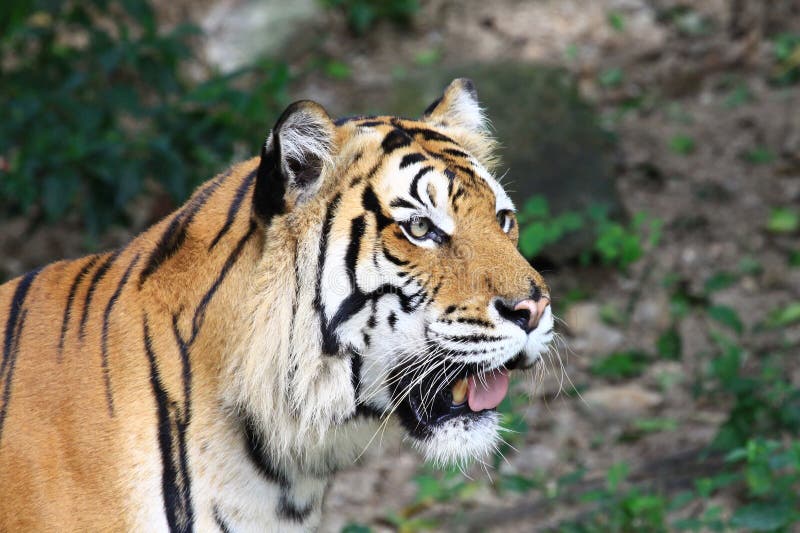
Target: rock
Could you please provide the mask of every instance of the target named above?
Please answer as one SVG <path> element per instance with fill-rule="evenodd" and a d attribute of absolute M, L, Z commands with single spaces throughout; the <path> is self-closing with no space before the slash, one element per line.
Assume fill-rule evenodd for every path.
<path fill-rule="evenodd" d="M 650 409 L 661 404 L 663 400 L 661 395 L 655 392 L 647 390 L 636 384 L 602 387 L 589 390 L 582 395 L 591 413 L 598 413 L 611 418 L 627 419 L 643 415 Z"/>
<path fill-rule="evenodd" d="M 217 2 L 202 18 L 200 24 L 205 33 L 205 55 L 208 61 L 223 72 L 231 72 L 263 56 L 276 55 L 301 22 L 311 20 L 319 14 L 319 5 L 313 0 L 296 0 L 289 2 L 282 0 L 243 0 L 232 2 Z"/>
<path fill-rule="evenodd" d="M 519 452 L 510 456 L 509 461 L 511 464 L 509 470 L 516 473 L 519 472 L 530 473 L 546 472 L 557 463 L 558 457 L 557 451 L 548 446 L 540 444 L 533 444 L 531 445 L 525 445 L 519 448 Z M 501 471 L 506 465 L 506 463 L 501 463 Z"/>
<path fill-rule="evenodd" d="M 600 305 L 589 302 L 581 302 L 571 305 L 565 316 L 565 321 L 568 328 L 573 337 L 569 344 L 577 353 L 587 355 L 606 354 L 619 348 L 625 340 L 622 332 L 605 324 L 600 317 Z"/>

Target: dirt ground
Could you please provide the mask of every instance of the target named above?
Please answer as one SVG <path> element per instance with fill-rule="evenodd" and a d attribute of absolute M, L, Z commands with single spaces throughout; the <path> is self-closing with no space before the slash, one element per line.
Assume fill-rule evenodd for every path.
<path fill-rule="evenodd" d="M 735 271 L 754 258 L 761 266 L 711 296 L 712 303 L 734 307 L 748 326 L 760 321 L 769 310 L 800 298 L 800 269 L 787 265 L 787 250 L 800 248 L 798 238 L 773 236 L 764 230 L 771 208 L 800 205 L 800 89 L 774 87 L 767 82 L 774 73 L 769 36 L 782 31 L 800 31 L 800 2 L 744 0 L 495 0 L 438 0 L 424 3 L 411 29 L 380 25 L 362 39 L 349 35 L 341 19 L 327 14 L 320 23 L 331 33 L 321 46 L 332 57 L 345 58 L 352 75 L 346 82 L 331 84 L 320 74 L 303 75 L 293 92 L 332 107 L 348 99 L 347 85 L 377 89 L 390 86 L 399 60 L 438 50 L 442 66 L 472 61 L 525 61 L 564 66 L 578 77 L 582 95 L 597 105 L 604 122 L 617 133 L 617 189 L 628 213 L 645 212 L 664 221 L 661 243 L 625 273 L 609 268 L 556 265 L 545 274 L 555 296 L 553 306 L 560 319 L 562 371 L 557 361 L 523 412 L 530 429 L 500 471 L 554 479 L 584 466 L 588 480 L 601 475 L 611 464 L 624 460 L 636 468 L 674 470 L 686 454 L 709 443 L 729 406 L 696 402 L 691 388 L 705 363 L 701 355 L 709 350 L 707 317 L 691 312 L 675 324 L 683 339 L 682 360 L 653 363 L 640 377 L 614 383 L 594 376 L 588 370 L 595 358 L 620 350 L 640 349 L 651 353 L 659 335 L 671 326 L 669 278 L 679 278 L 689 293 L 700 293 L 707 279 L 722 270 Z M 368 525 L 377 531 L 391 530 L 384 517 L 412 505 L 420 459 L 402 439 L 387 436 L 334 481 L 324 507 L 323 532 L 337 532 L 350 521 Z M 529 495 L 500 495 L 488 489 L 471 496 L 467 506 L 472 527 L 496 531 L 541 531 L 570 512 L 549 507 Z M 76 255 L 82 243 L 79 236 L 40 231 L 23 238 L 26 221 L 15 221 L 0 228 L 0 268 L 12 274 L 56 257 Z M 748 347 L 800 346 L 800 328 L 796 327 L 781 338 L 754 332 L 745 337 Z M 634 421 L 648 416 L 678 421 L 674 429 L 626 438 Z M 623 74 L 620 83 L 603 85 L 597 79 L 614 68 Z M 670 149 L 676 134 L 695 140 L 690 150 Z M 757 164 L 747 157 L 758 146 L 774 156 Z M 602 319 L 608 309 L 617 309 L 630 319 L 617 322 Z M 609 24 L 609 12 L 619 13 L 625 22 L 622 31 Z M 452 509 L 445 506 L 425 510 L 425 516 L 446 516 Z M 125 239 L 129 233 L 121 230 L 107 237 L 109 245 Z M 578 301 L 563 301 L 578 288 L 587 295 Z M 800 365 L 795 366 L 792 381 L 800 386 Z M 295 54 L 300 62 L 308 49 L 299 47 Z M 469 529 L 462 523 L 451 522 L 452 529 Z M 476 467 L 471 476 L 488 475 Z"/>

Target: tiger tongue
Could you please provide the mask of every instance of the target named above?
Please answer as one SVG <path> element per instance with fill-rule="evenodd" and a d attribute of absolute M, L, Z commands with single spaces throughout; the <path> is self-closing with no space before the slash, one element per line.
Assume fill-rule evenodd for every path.
<path fill-rule="evenodd" d="M 468 385 L 468 402 L 470 409 L 474 412 L 495 408 L 501 403 L 507 392 L 509 384 L 508 370 L 496 370 L 485 374 L 478 381 L 474 376 L 469 378 Z"/>

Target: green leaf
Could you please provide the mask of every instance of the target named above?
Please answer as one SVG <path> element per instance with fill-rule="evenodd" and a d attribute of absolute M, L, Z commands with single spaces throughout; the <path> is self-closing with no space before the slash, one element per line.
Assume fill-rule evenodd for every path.
<path fill-rule="evenodd" d="M 775 157 L 774 153 L 767 148 L 763 147 L 756 147 L 749 150 L 744 154 L 744 159 L 749 163 L 756 165 L 761 165 L 770 163 L 774 161 Z"/>
<path fill-rule="evenodd" d="M 629 472 L 629 468 L 627 464 L 623 462 L 616 463 L 609 467 L 607 474 L 607 486 L 609 490 L 613 492 L 617 490 L 619 486 L 627 477 Z"/>
<path fill-rule="evenodd" d="M 620 12 L 616 11 L 610 11 L 608 14 L 608 22 L 611 27 L 618 32 L 624 31 L 625 27 L 625 18 Z"/>
<path fill-rule="evenodd" d="M 441 57 L 441 50 L 434 48 L 429 49 L 420 51 L 415 56 L 415 61 L 418 65 L 423 66 L 431 66 L 436 64 L 440 61 Z"/>
<path fill-rule="evenodd" d="M 682 155 L 688 155 L 694 152 L 696 148 L 695 140 L 690 136 L 683 134 L 678 134 L 671 137 L 669 141 L 669 147 L 674 153 Z"/>
<path fill-rule="evenodd" d="M 503 475 L 500 480 L 500 488 L 503 490 L 520 493 L 528 492 L 532 489 L 537 487 L 540 485 L 535 480 L 519 475 L 514 474 L 512 475 Z"/>
<path fill-rule="evenodd" d="M 800 226 L 800 214 L 795 210 L 787 208 L 776 208 L 771 211 L 767 226 L 768 230 L 775 233 L 791 233 L 798 230 Z"/>
<path fill-rule="evenodd" d="M 776 328 L 788 326 L 789 325 L 800 321 L 800 302 L 793 302 L 781 308 L 776 309 L 769 313 L 766 323 L 768 327 Z"/>
<path fill-rule="evenodd" d="M 360 524 L 354 523 L 350 523 L 342 528 L 341 533 L 371 533 L 371 528 L 367 526 Z"/>
<path fill-rule="evenodd" d="M 649 433 L 669 431 L 674 431 L 677 427 L 677 423 L 674 419 L 668 418 L 651 418 L 649 419 L 641 419 L 634 421 L 633 425 L 638 430 L 642 432 Z"/>
<path fill-rule="evenodd" d="M 632 350 L 623 352 L 615 352 L 603 358 L 594 361 L 591 366 L 590 371 L 594 374 L 598 376 L 614 379 L 626 379 L 640 376 L 648 364 L 648 359 L 646 354 L 639 351 Z"/>
<path fill-rule="evenodd" d="M 657 341 L 657 352 L 662 359 L 673 360 L 680 360 L 682 353 L 682 340 L 677 329 L 673 326 L 660 335 Z"/>
<path fill-rule="evenodd" d="M 738 276 L 732 273 L 725 271 L 716 273 L 707 279 L 704 285 L 705 294 L 709 294 L 724 289 L 731 286 L 738 280 Z"/>
<path fill-rule="evenodd" d="M 788 524 L 792 517 L 792 511 L 790 507 L 783 505 L 778 505 L 766 503 L 756 503 L 739 508 L 735 511 L 731 519 L 731 524 L 733 527 L 756 531 L 773 531 Z"/>
<path fill-rule="evenodd" d="M 334 79 L 341 80 L 347 79 L 351 77 L 351 71 L 350 67 L 346 64 L 340 61 L 332 60 L 325 63 L 325 73 L 330 77 Z"/>
<path fill-rule="evenodd" d="M 722 305 L 715 305 L 708 308 L 708 313 L 711 318 L 740 334 L 744 332 L 744 326 L 736 311 L 730 307 Z"/>
<path fill-rule="evenodd" d="M 603 86 L 608 87 L 614 87 L 618 86 L 622 83 L 624 76 L 623 72 L 621 68 L 616 67 L 614 68 L 610 68 L 603 71 L 599 74 L 598 79 L 599 83 Z"/>

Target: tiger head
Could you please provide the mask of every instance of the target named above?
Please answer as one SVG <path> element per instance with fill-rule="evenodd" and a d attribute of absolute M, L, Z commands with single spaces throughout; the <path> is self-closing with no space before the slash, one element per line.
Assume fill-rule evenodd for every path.
<path fill-rule="evenodd" d="M 440 462 L 459 461 L 484 454 L 497 445 L 499 417 L 495 409 L 508 391 L 510 369 L 530 369 L 539 361 L 554 336 L 549 290 L 542 277 L 517 250 L 519 231 L 513 203 L 491 171 L 493 145 L 471 81 L 458 78 L 418 121 L 391 117 L 354 117 L 333 121 L 320 105 L 307 101 L 294 104 L 281 116 L 264 147 L 254 194 L 254 209 L 264 216 L 280 212 L 269 225 L 266 257 L 296 254 L 295 291 L 308 293 L 293 300 L 293 316 L 305 316 L 290 327 L 290 358 L 279 366 L 289 383 L 288 405 L 302 405 L 307 417 L 340 425 L 367 419 L 396 419 L 426 457 Z"/>

